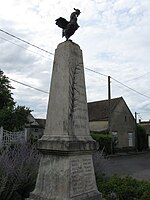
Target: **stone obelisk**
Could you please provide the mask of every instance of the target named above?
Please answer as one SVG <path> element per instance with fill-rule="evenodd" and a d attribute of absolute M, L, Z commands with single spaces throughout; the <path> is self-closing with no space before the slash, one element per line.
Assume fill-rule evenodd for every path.
<path fill-rule="evenodd" d="M 30 200 L 97 200 L 101 199 L 101 195 L 97 189 L 94 172 L 92 157 L 92 153 L 96 148 L 96 144 L 92 139 L 89 132 L 87 104 L 84 73 L 82 52 L 79 46 L 71 41 L 68 40 L 58 45 L 58 46 L 55 52 L 49 100 L 46 124 L 44 135 L 39 142 L 39 148 L 42 154 L 35 189 L 30 195 Z"/>

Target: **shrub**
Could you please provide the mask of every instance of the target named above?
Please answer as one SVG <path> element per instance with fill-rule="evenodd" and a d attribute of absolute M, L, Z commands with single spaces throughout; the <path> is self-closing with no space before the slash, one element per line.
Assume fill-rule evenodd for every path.
<path fill-rule="evenodd" d="M 137 147 L 139 151 L 141 151 L 145 149 L 147 149 L 148 145 L 148 139 L 145 128 L 140 125 L 137 125 Z"/>
<path fill-rule="evenodd" d="M 92 138 L 98 142 L 99 144 L 99 150 L 103 150 L 103 148 L 106 154 L 111 154 L 111 146 L 112 138 L 111 134 L 105 134 L 95 133 L 91 133 Z"/>
<path fill-rule="evenodd" d="M 106 198 L 112 194 L 114 192 L 120 200 L 149 200 L 150 198 L 150 182 L 146 181 L 139 181 L 131 177 L 126 177 L 112 176 L 111 178 L 105 179 L 101 179 L 101 177 L 97 179 L 97 184 L 99 189 L 103 194 L 105 198 Z"/>
<path fill-rule="evenodd" d="M 30 192 L 34 189 L 38 168 L 39 160 L 39 154 L 37 150 L 34 145 L 28 144 L 18 144 L 12 146 L 8 148 L 3 151 L 2 152 L 0 156 L 0 200 L 12 200 L 16 199 L 14 196 L 14 194 L 20 195 L 23 199 L 28 197 Z"/>

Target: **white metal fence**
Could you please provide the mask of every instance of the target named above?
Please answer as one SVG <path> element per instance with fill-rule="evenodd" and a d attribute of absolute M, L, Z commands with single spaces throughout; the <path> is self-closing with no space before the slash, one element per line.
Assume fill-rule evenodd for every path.
<path fill-rule="evenodd" d="M 4 130 L 3 127 L 0 127 L 0 146 L 3 147 L 1 146 L 6 146 L 17 142 L 21 142 L 26 141 L 27 138 L 26 137 L 27 133 L 26 135 L 26 129 L 23 131 L 15 132 Z"/>

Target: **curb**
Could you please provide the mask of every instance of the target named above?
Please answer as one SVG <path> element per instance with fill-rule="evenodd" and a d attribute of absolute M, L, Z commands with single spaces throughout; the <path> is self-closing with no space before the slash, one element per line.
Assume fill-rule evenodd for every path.
<path fill-rule="evenodd" d="M 122 153 L 118 153 L 111 155 L 107 155 L 108 158 L 119 157 L 124 156 L 128 156 L 137 155 L 146 154 L 150 153 L 150 151 L 144 151 L 140 152 L 136 152 Z"/>

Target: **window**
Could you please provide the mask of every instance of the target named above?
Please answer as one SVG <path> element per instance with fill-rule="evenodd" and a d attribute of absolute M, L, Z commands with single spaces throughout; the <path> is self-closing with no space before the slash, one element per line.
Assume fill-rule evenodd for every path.
<path fill-rule="evenodd" d="M 125 115 L 125 123 L 127 121 L 127 117 Z"/>
<path fill-rule="evenodd" d="M 128 141 L 129 147 L 133 147 L 133 133 L 128 133 Z"/>
<path fill-rule="evenodd" d="M 112 138 L 113 142 L 117 144 L 118 142 L 118 132 L 112 132 Z"/>
<path fill-rule="evenodd" d="M 148 135 L 148 146 L 150 149 L 150 135 Z"/>

